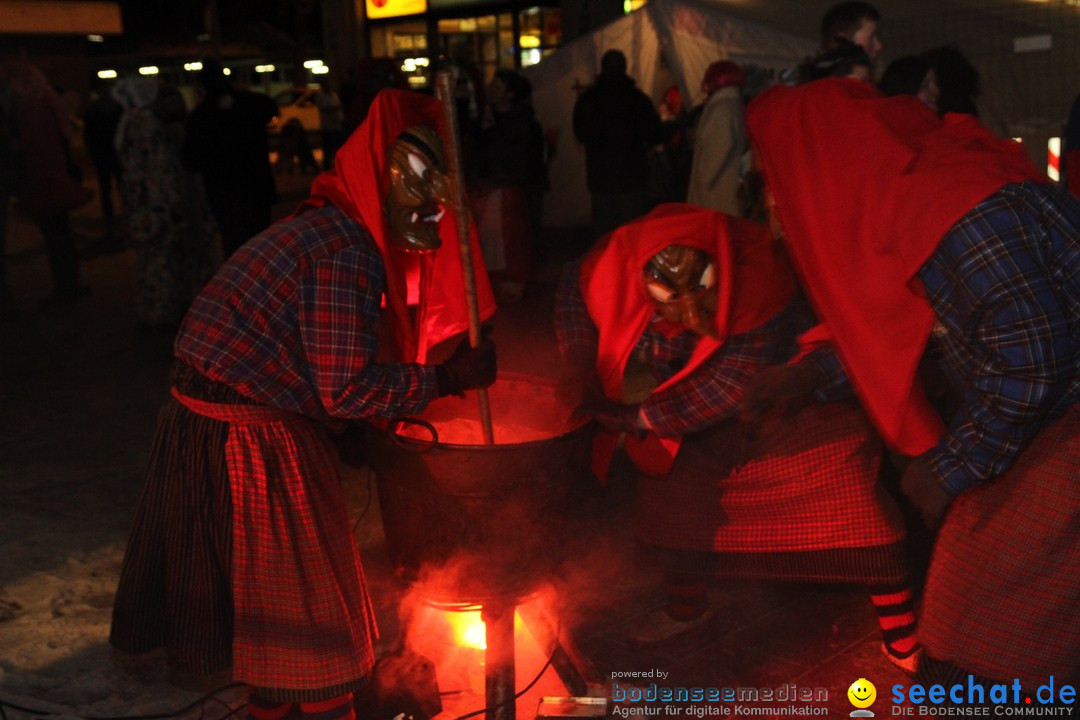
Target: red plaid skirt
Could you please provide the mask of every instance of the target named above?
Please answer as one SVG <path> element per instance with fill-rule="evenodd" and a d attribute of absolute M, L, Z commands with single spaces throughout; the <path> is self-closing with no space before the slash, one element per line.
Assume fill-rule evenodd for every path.
<path fill-rule="evenodd" d="M 272 700 L 317 700 L 357 688 L 373 667 L 374 616 L 349 521 L 334 452 L 326 433 L 311 419 L 271 408 L 196 400 L 175 392 L 163 410 L 149 473 L 128 547 L 115 603 L 111 642 L 126 652 L 143 652 L 165 645 L 172 665 L 183 672 L 217 672 L 231 665 L 235 679 L 261 689 Z"/>
<path fill-rule="evenodd" d="M 263 688 L 302 689 L 340 686 L 366 676 L 373 664 L 374 616 L 349 522 L 333 450 L 326 435 L 309 419 L 263 407 L 230 406 L 177 398 L 193 412 L 231 423 L 225 447 L 233 506 L 232 583 L 234 615 L 233 678 Z"/>
<path fill-rule="evenodd" d="M 931 656 L 987 678 L 1003 681 L 1019 678 L 1026 688 L 1044 684 L 1052 674 L 1056 683 L 1080 684 L 1080 407 L 1074 406 L 1064 417 L 1040 432 L 1007 472 L 989 484 L 963 494 L 952 503 L 936 540 L 920 617 L 920 639 Z"/>
<path fill-rule="evenodd" d="M 897 550 L 905 535 L 903 520 L 892 498 L 879 483 L 880 445 L 863 412 L 845 403 L 805 407 L 783 431 L 763 433 L 746 455 L 751 459 L 726 473 L 738 429 L 730 422 L 705 435 L 684 440 L 668 478 L 640 477 L 638 488 L 638 537 L 648 544 L 673 550 L 740 555 L 785 555 L 774 575 L 836 580 L 887 581 L 895 578 L 868 578 L 857 568 L 805 573 L 789 571 L 798 565 L 798 558 L 814 553 L 834 559 L 845 558 L 843 551 L 890 547 Z"/>

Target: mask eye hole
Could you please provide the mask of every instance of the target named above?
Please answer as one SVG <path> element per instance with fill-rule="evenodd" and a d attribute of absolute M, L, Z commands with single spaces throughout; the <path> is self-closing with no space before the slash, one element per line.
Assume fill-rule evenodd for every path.
<path fill-rule="evenodd" d="M 410 152 L 407 156 L 407 160 L 410 168 L 418 177 L 425 178 L 427 171 L 427 165 L 421 157 Z"/>
<path fill-rule="evenodd" d="M 711 289 L 715 284 L 715 266 L 711 261 L 702 272 L 698 282 L 698 288 L 706 290 Z"/>
<path fill-rule="evenodd" d="M 676 293 L 671 289 L 661 284 L 654 282 L 647 282 L 646 286 L 652 298 L 659 302 L 664 303 L 671 302 L 674 298 Z"/>

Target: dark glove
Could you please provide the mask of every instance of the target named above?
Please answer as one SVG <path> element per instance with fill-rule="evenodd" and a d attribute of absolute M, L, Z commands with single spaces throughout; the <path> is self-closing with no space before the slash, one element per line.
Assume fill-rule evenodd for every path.
<path fill-rule="evenodd" d="M 924 454 L 915 458 L 910 462 L 901 479 L 901 489 L 911 502 L 919 509 L 928 528 L 934 529 L 939 525 L 952 498 L 934 476 L 929 464 L 928 455 Z"/>
<path fill-rule="evenodd" d="M 436 373 L 439 398 L 448 395 L 464 396 L 466 390 L 485 388 L 494 383 L 497 369 L 496 346 L 490 338 L 490 327 L 484 327 L 481 342 L 476 348 L 472 348 L 467 338 L 462 341 L 451 356 L 444 362 L 436 366 Z"/>
<path fill-rule="evenodd" d="M 776 407 L 781 413 L 790 414 L 800 409 L 805 405 L 809 395 L 819 387 L 825 384 L 826 378 L 817 366 L 807 361 L 791 365 L 778 365 L 765 368 L 755 375 L 747 385 L 741 405 L 739 419 L 743 423 L 752 425 L 758 423 Z"/>
<path fill-rule="evenodd" d="M 797 429 L 796 417 L 798 412 L 811 401 L 811 393 L 825 382 L 825 377 L 817 366 L 807 362 L 790 365 L 780 365 L 764 368 L 747 383 L 739 411 L 738 437 L 735 443 L 734 458 L 735 466 L 740 466 L 759 452 L 759 440 L 767 437 L 770 444 L 780 444 Z"/>
<path fill-rule="evenodd" d="M 590 392 L 576 410 L 575 415 L 581 417 L 588 417 L 596 421 L 608 431 L 616 433 L 626 432 L 637 437 L 643 437 L 646 433 L 645 427 L 639 424 L 640 410 L 640 404 L 626 404 L 613 401 L 598 393 Z"/>

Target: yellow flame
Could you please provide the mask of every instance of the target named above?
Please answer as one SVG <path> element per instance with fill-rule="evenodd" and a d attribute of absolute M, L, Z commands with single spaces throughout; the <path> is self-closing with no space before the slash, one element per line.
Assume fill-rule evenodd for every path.
<path fill-rule="evenodd" d="M 486 640 L 485 625 L 482 619 L 480 610 L 461 612 L 448 612 L 447 617 L 454 634 L 455 642 L 460 646 L 478 649 L 486 649 Z"/>

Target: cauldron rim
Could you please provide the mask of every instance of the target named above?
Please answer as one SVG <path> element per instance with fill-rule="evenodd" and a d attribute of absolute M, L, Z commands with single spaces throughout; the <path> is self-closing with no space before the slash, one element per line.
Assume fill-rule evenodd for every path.
<path fill-rule="evenodd" d="M 495 444 L 475 443 L 454 443 L 425 441 L 402 435 L 398 433 L 402 420 L 423 419 L 423 413 L 414 418 L 395 418 L 383 431 L 389 440 L 403 449 L 415 452 L 425 452 L 437 449 L 452 451 L 475 451 L 492 452 L 538 446 L 559 441 L 580 431 L 593 422 L 587 418 L 579 418 L 561 433 L 537 439 L 511 443 L 499 443 L 497 432 Z M 535 383 L 540 382 L 551 386 L 554 392 L 554 380 L 545 376 L 516 372 L 499 372 L 497 380 Z"/>

